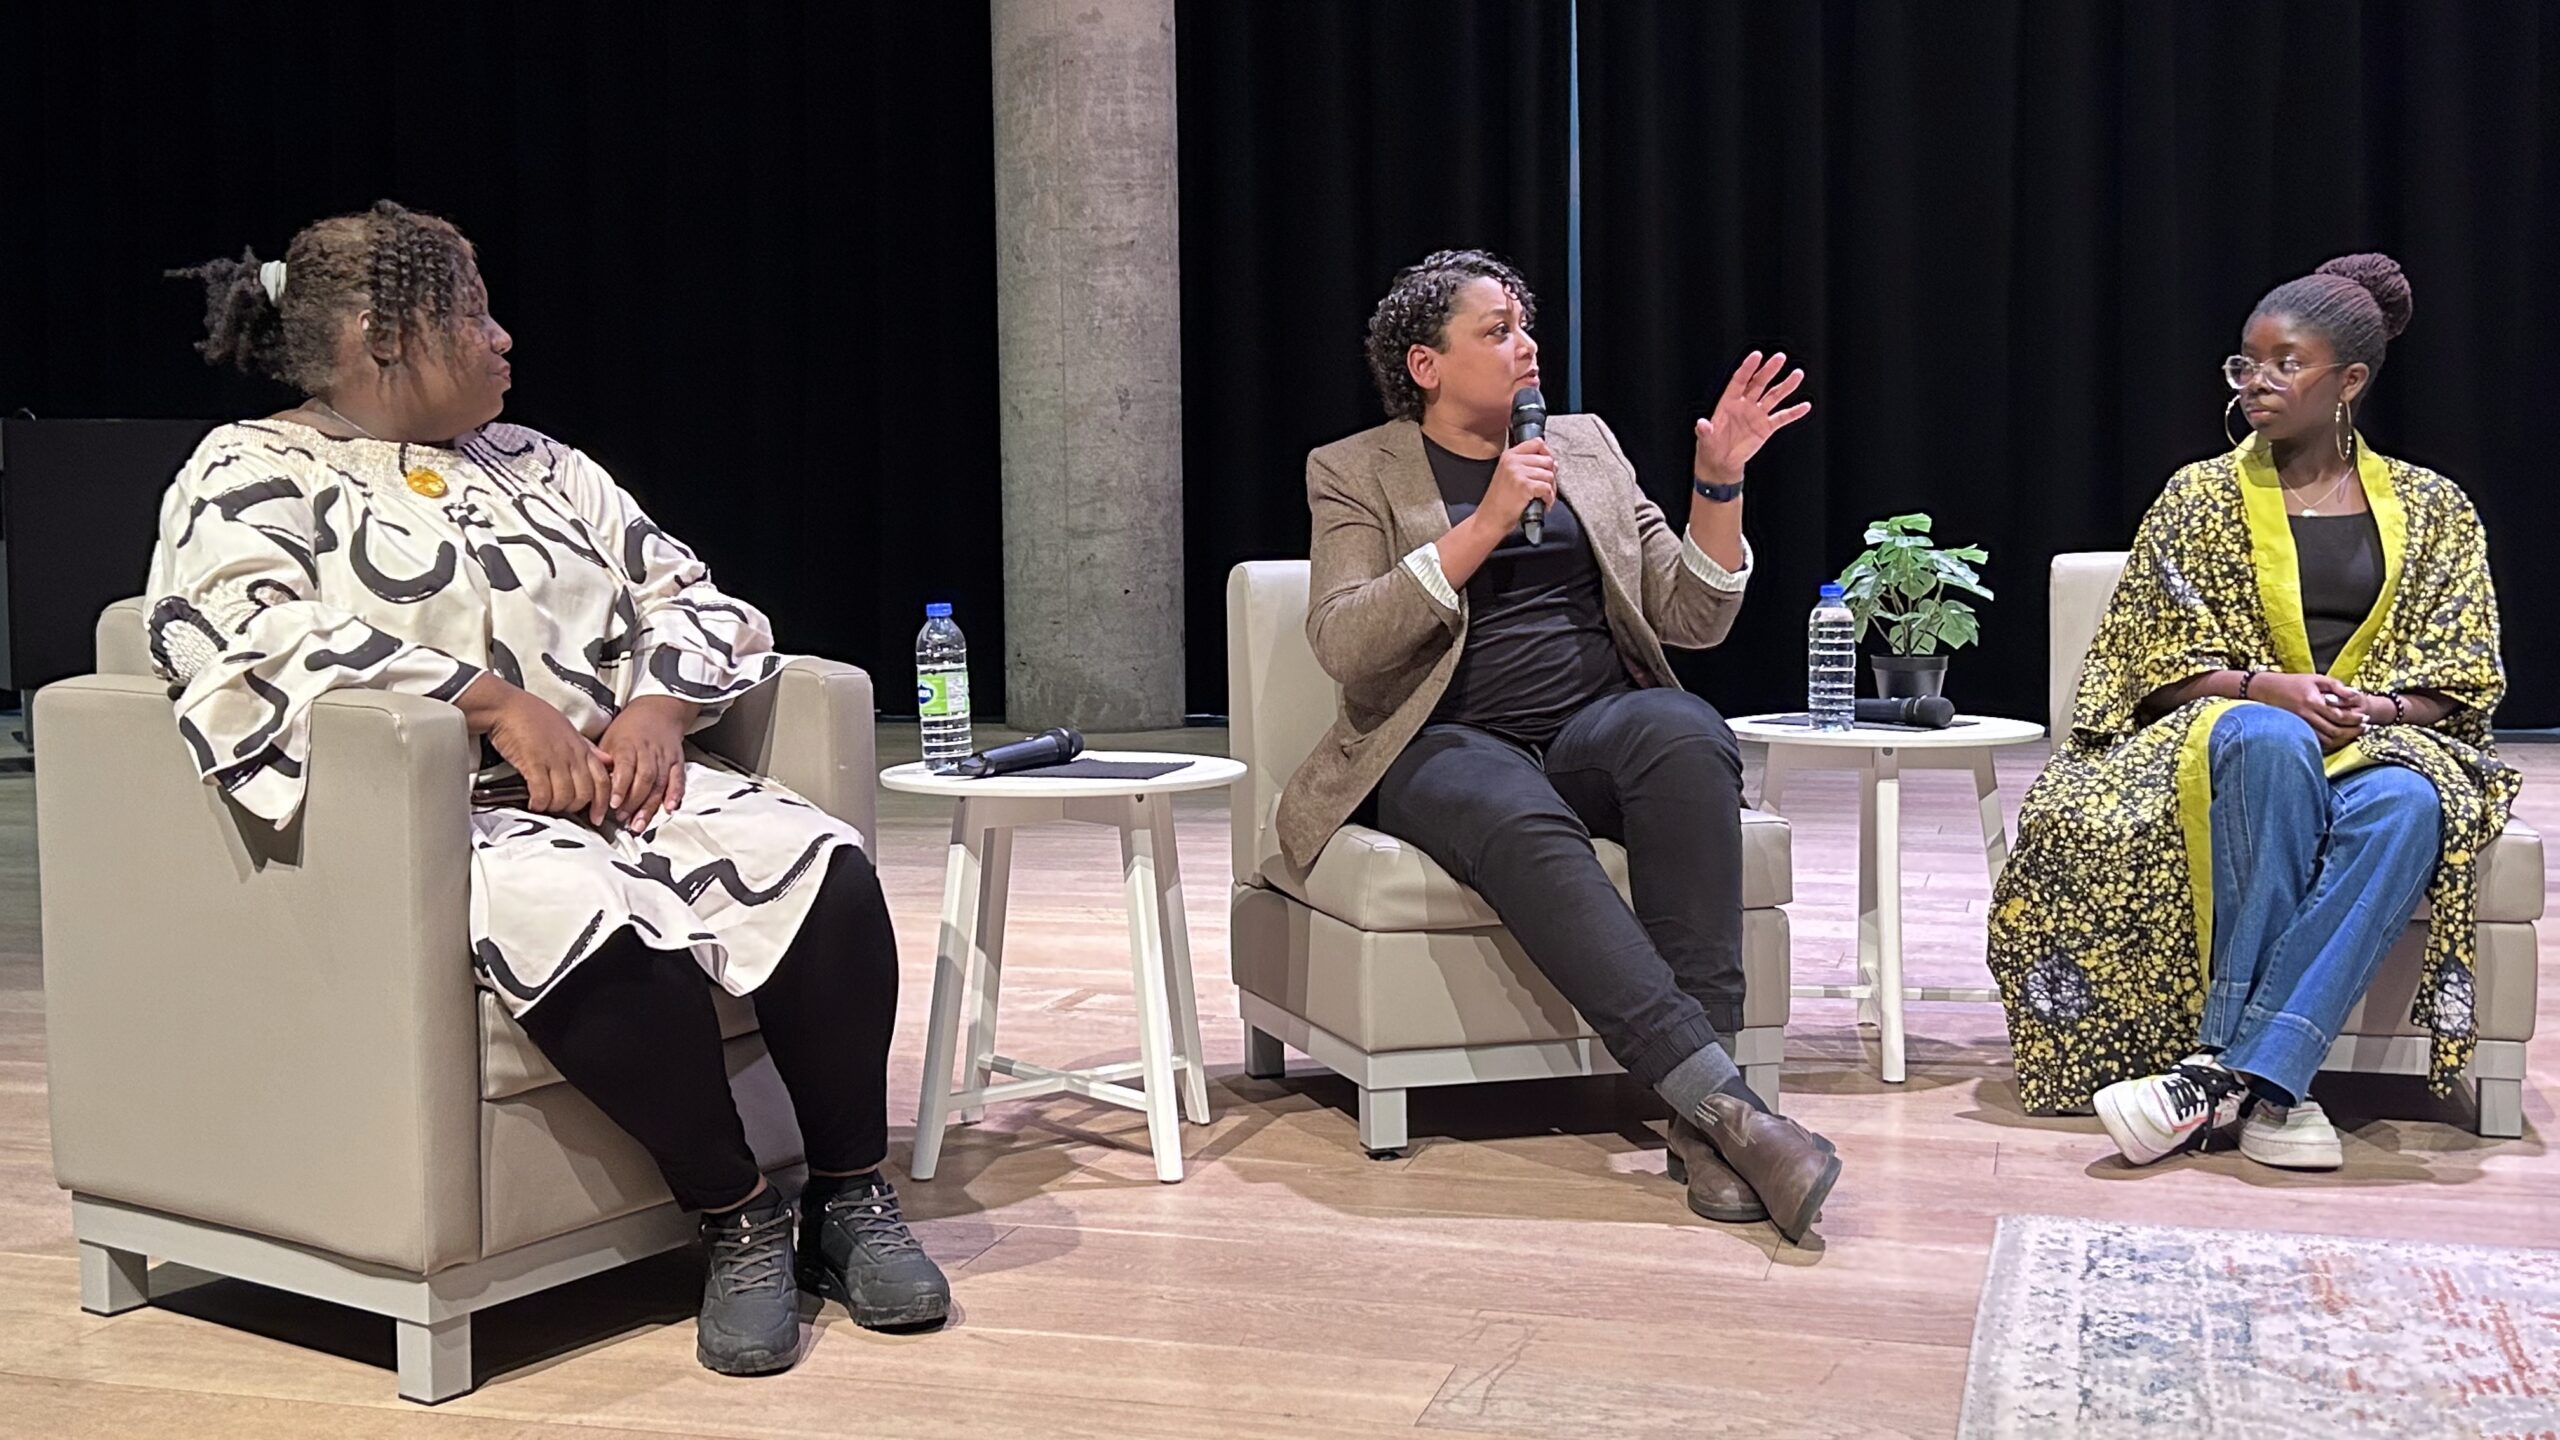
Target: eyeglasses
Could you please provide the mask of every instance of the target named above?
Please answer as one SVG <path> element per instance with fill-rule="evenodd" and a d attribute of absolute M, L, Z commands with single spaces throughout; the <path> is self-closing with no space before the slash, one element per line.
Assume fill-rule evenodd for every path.
<path fill-rule="evenodd" d="M 2308 372 L 2329 368 L 2338 368 L 2346 362 L 2306 365 L 2290 354 L 2274 361 L 2259 362 L 2244 355 L 2232 355 L 2223 362 L 2222 374 L 2234 391 L 2244 390 L 2256 379 L 2263 376 L 2270 388 L 2281 391 L 2291 389 L 2297 379 Z"/>

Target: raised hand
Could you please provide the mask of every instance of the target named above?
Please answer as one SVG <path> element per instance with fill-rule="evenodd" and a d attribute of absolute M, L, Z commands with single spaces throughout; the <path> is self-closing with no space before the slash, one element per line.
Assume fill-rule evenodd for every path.
<path fill-rule="evenodd" d="M 1696 421 L 1695 478 L 1715 485 L 1739 481 L 1745 466 L 1776 431 L 1810 414 L 1810 403 L 1783 404 L 1805 379 L 1800 368 L 1778 379 L 1787 359 L 1783 351 L 1765 356 L 1756 350 L 1744 359 L 1722 391 L 1712 416 Z"/>

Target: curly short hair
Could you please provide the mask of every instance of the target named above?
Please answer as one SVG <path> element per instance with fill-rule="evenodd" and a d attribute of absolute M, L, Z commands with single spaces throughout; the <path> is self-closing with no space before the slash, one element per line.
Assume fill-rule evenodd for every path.
<path fill-rule="evenodd" d="M 1482 249 L 1441 250 L 1398 272 L 1369 320 L 1366 347 L 1367 361 L 1384 406 L 1391 418 L 1419 420 L 1426 398 L 1407 370 L 1406 357 L 1412 345 L 1422 344 L 1441 352 L 1448 348 L 1448 323 L 1456 293 L 1474 279 L 1493 279 L 1518 300 L 1526 318 L 1534 319 L 1536 299 L 1514 267 Z"/>
<path fill-rule="evenodd" d="M 464 299 L 476 269 L 476 251 L 451 222 L 383 200 L 364 212 L 317 221 L 295 235 L 285 251 L 286 277 L 280 296 L 270 297 L 261 279 L 261 262 L 246 248 L 238 260 L 219 259 L 166 273 L 169 277 L 199 280 L 207 289 L 206 337 L 195 346 L 208 362 L 274 378 L 311 396 L 323 393 L 333 373 L 337 336 L 345 318 L 369 307 L 373 312 L 375 354 L 398 354 L 403 341 L 418 337 L 451 344 L 450 320 Z"/>

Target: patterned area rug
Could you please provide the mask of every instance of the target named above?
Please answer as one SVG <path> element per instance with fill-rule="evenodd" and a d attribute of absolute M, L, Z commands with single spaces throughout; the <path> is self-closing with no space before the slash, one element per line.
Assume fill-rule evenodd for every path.
<path fill-rule="evenodd" d="M 2359 1239 L 2316 1235 L 2117 1224 L 2040 1216 L 2008 1216 L 2000 1221 L 1974 1331 L 1960 1434 L 1966 1440 L 2061 1436 L 2150 1437 L 2540 1437 L 2560 1435 L 2560 1251 Z"/>

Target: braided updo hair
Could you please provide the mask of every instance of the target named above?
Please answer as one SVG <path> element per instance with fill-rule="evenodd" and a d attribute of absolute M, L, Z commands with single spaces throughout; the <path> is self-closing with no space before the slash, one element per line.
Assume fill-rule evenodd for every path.
<path fill-rule="evenodd" d="M 265 375 L 314 396 L 326 390 L 333 374 L 337 340 L 346 318 L 368 308 L 374 313 L 367 342 L 376 359 L 386 364 L 403 353 L 404 341 L 427 338 L 444 347 L 453 343 L 450 324 L 475 274 L 476 254 L 470 242 L 449 221 L 383 199 L 364 212 L 316 221 L 295 235 L 285 251 L 285 278 L 279 297 L 269 297 L 255 253 L 245 248 L 238 260 L 219 259 L 166 274 L 202 281 L 207 292 L 206 337 L 195 346 L 209 363 Z"/>
<path fill-rule="evenodd" d="M 1366 346 L 1368 364 L 1385 408 L 1392 418 L 1419 420 L 1423 412 L 1425 396 L 1407 369 L 1406 356 L 1415 343 L 1446 351 L 1451 307 L 1456 293 L 1473 279 L 1492 278 L 1519 301 L 1524 317 L 1534 319 L 1535 299 L 1516 269 L 1482 249 L 1442 250 L 1398 272 L 1369 321 Z"/>
<path fill-rule="evenodd" d="M 2412 290 L 2399 264 L 2387 255 L 2368 252 L 2329 260 L 2311 274 L 2275 287 L 2258 304 L 2249 319 L 2272 315 L 2288 316 L 2327 339 L 2342 364 L 2364 363 L 2370 375 L 2380 371 L 2388 342 L 2402 334 L 2412 315 Z"/>

